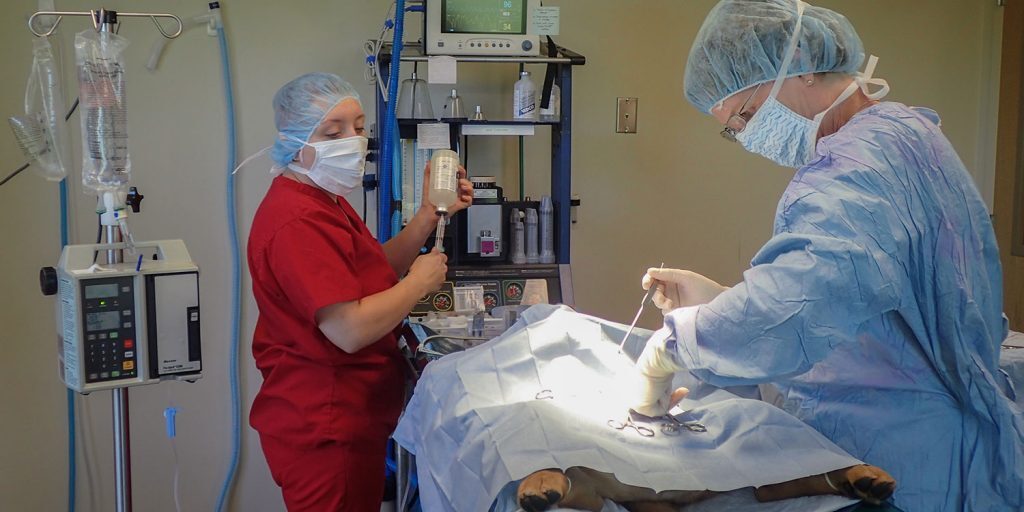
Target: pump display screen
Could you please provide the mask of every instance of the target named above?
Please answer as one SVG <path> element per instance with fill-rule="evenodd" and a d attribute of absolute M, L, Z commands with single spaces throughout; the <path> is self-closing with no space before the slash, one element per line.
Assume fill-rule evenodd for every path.
<path fill-rule="evenodd" d="M 442 0 L 442 32 L 448 33 L 481 34 L 516 34 L 521 35 L 526 33 L 527 0 Z"/>
<path fill-rule="evenodd" d="M 111 311 L 107 312 L 86 313 L 86 327 L 87 331 L 99 331 L 114 330 L 120 328 L 120 319 L 121 315 L 120 311 Z"/>
<path fill-rule="evenodd" d="M 85 299 L 107 298 L 118 297 L 118 283 L 110 283 L 108 284 L 89 285 L 85 287 Z"/>

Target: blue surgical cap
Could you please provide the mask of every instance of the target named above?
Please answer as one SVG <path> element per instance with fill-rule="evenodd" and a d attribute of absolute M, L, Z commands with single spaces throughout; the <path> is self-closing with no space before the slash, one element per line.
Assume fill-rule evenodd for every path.
<path fill-rule="evenodd" d="M 350 98 L 359 100 L 358 94 L 350 84 L 336 75 L 327 73 L 310 73 L 301 76 L 285 84 L 274 96 L 273 105 L 275 116 L 275 125 L 279 135 L 271 150 L 271 158 L 280 167 L 284 167 L 294 160 L 295 156 L 329 112 L 343 100 Z"/>
<path fill-rule="evenodd" d="M 797 0 L 722 0 L 708 14 L 691 48 L 685 71 L 684 89 L 687 100 L 703 112 L 708 113 L 714 105 L 735 93 L 754 85 L 776 80 L 797 21 Z M 787 76 L 822 72 L 857 73 L 864 59 L 863 45 L 854 28 L 844 16 L 828 9 L 805 4 L 796 52 L 788 68 Z"/>

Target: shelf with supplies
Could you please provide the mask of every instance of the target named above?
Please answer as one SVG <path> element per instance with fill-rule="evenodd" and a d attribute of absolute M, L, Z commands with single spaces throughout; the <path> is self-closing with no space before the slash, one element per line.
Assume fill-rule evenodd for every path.
<path fill-rule="evenodd" d="M 413 314 L 456 312 L 460 293 L 472 287 L 482 296 L 488 313 L 495 307 L 543 302 L 573 304 L 570 258 L 570 230 L 579 200 L 571 195 L 572 71 L 575 66 L 585 64 L 586 57 L 552 43 L 541 48 L 542 57 L 495 57 L 453 56 L 459 66 L 500 64 L 544 66 L 535 79 L 538 109 L 545 79 L 558 86 L 559 93 L 552 105 L 555 115 L 542 115 L 535 119 L 471 119 L 475 112 L 466 112 L 467 117 L 430 117 L 430 107 L 421 116 L 415 102 L 420 86 L 410 87 L 414 116 L 397 118 L 395 166 L 381 177 L 376 190 L 379 208 L 379 221 L 391 220 L 384 231 L 378 230 L 379 239 L 386 242 L 416 211 L 418 192 L 422 190 L 422 170 L 430 157 L 430 148 L 437 148 L 444 135 L 443 127 L 421 125 L 447 125 L 449 148 L 465 158 L 469 138 L 476 136 L 511 136 L 550 135 L 551 165 L 549 199 L 522 197 L 522 184 L 506 184 L 518 193 L 506 196 L 497 178 L 480 176 L 489 172 L 467 166 L 477 191 L 472 207 L 451 216 L 442 244 L 449 256 L 449 276 L 442 289 L 422 299 Z M 401 61 L 415 63 L 431 61 L 418 44 L 410 43 L 403 49 Z M 386 80 L 393 57 L 390 44 L 384 44 L 378 57 L 380 78 Z M 377 122 L 380 126 L 388 106 L 376 87 Z M 404 112 L 402 94 L 399 88 L 398 108 Z M 423 81 L 419 76 L 406 75 L 406 81 Z M 431 236 L 424 247 L 428 249 L 436 243 Z M 520 242 L 527 246 L 525 264 Z M 535 132 L 537 126 L 550 128 Z M 545 220 L 549 228 L 542 231 Z"/>

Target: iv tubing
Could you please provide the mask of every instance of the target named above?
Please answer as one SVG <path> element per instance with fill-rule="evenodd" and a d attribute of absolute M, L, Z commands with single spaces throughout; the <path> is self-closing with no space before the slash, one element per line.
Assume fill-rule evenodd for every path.
<path fill-rule="evenodd" d="M 77 463 L 76 450 L 75 409 L 75 393 L 69 387 L 66 391 L 68 431 L 68 472 L 67 476 L 68 500 L 67 505 L 69 512 L 75 512 L 76 498 Z M 60 220 L 60 235 L 62 248 L 68 244 L 69 240 L 68 211 L 68 199 L 67 178 L 63 178 L 59 184 Z"/>
<path fill-rule="evenodd" d="M 239 358 L 241 311 L 240 297 L 241 293 L 241 266 L 235 200 L 235 178 L 233 172 L 236 165 L 237 140 L 236 136 L 235 115 L 227 40 L 221 20 L 218 15 L 216 22 L 217 34 L 220 50 L 226 110 L 228 149 L 226 171 L 227 176 L 226 197 L 227 215 L 230 243 L 232 268 L 231 277 L 232 282 L 231 287 L 232 301 L 229 368 L 232 431 L 230 463 L 217 502 L 216 511 L 222 512 L 227 509 L 230 493 L 235 481 L 239 461 L 241 445 L 241 408 L 239 386 Z"/>

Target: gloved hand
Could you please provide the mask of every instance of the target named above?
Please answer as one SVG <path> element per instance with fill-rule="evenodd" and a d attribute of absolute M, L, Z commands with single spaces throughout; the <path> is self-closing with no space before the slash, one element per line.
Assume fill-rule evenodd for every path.
<path fill-rule="evenodd" d="M 671 387 L 674 374 L 683 368 L 677 365 L 667 350 L 665 338 L 654 337 L 648 343 L 636 363 L 637 375 L 637 399 L 631 408 L 636 412 L 646 416 L 655 417 L 664 415 L 684 398 L 689 391 L 685 388 L 679 388 L 672 392 Z"/>
<path fill-rule="evenodd" d="M 642 280 L 642 286 L 644 290 L 649 290 L 652 285 L 657 287 L 652 299 L 656 306 L 666 314 L 674 309 L 708 303 L 728 288 L 702 275 L 686 270 L 658 268 L 650 268 Z"/>

